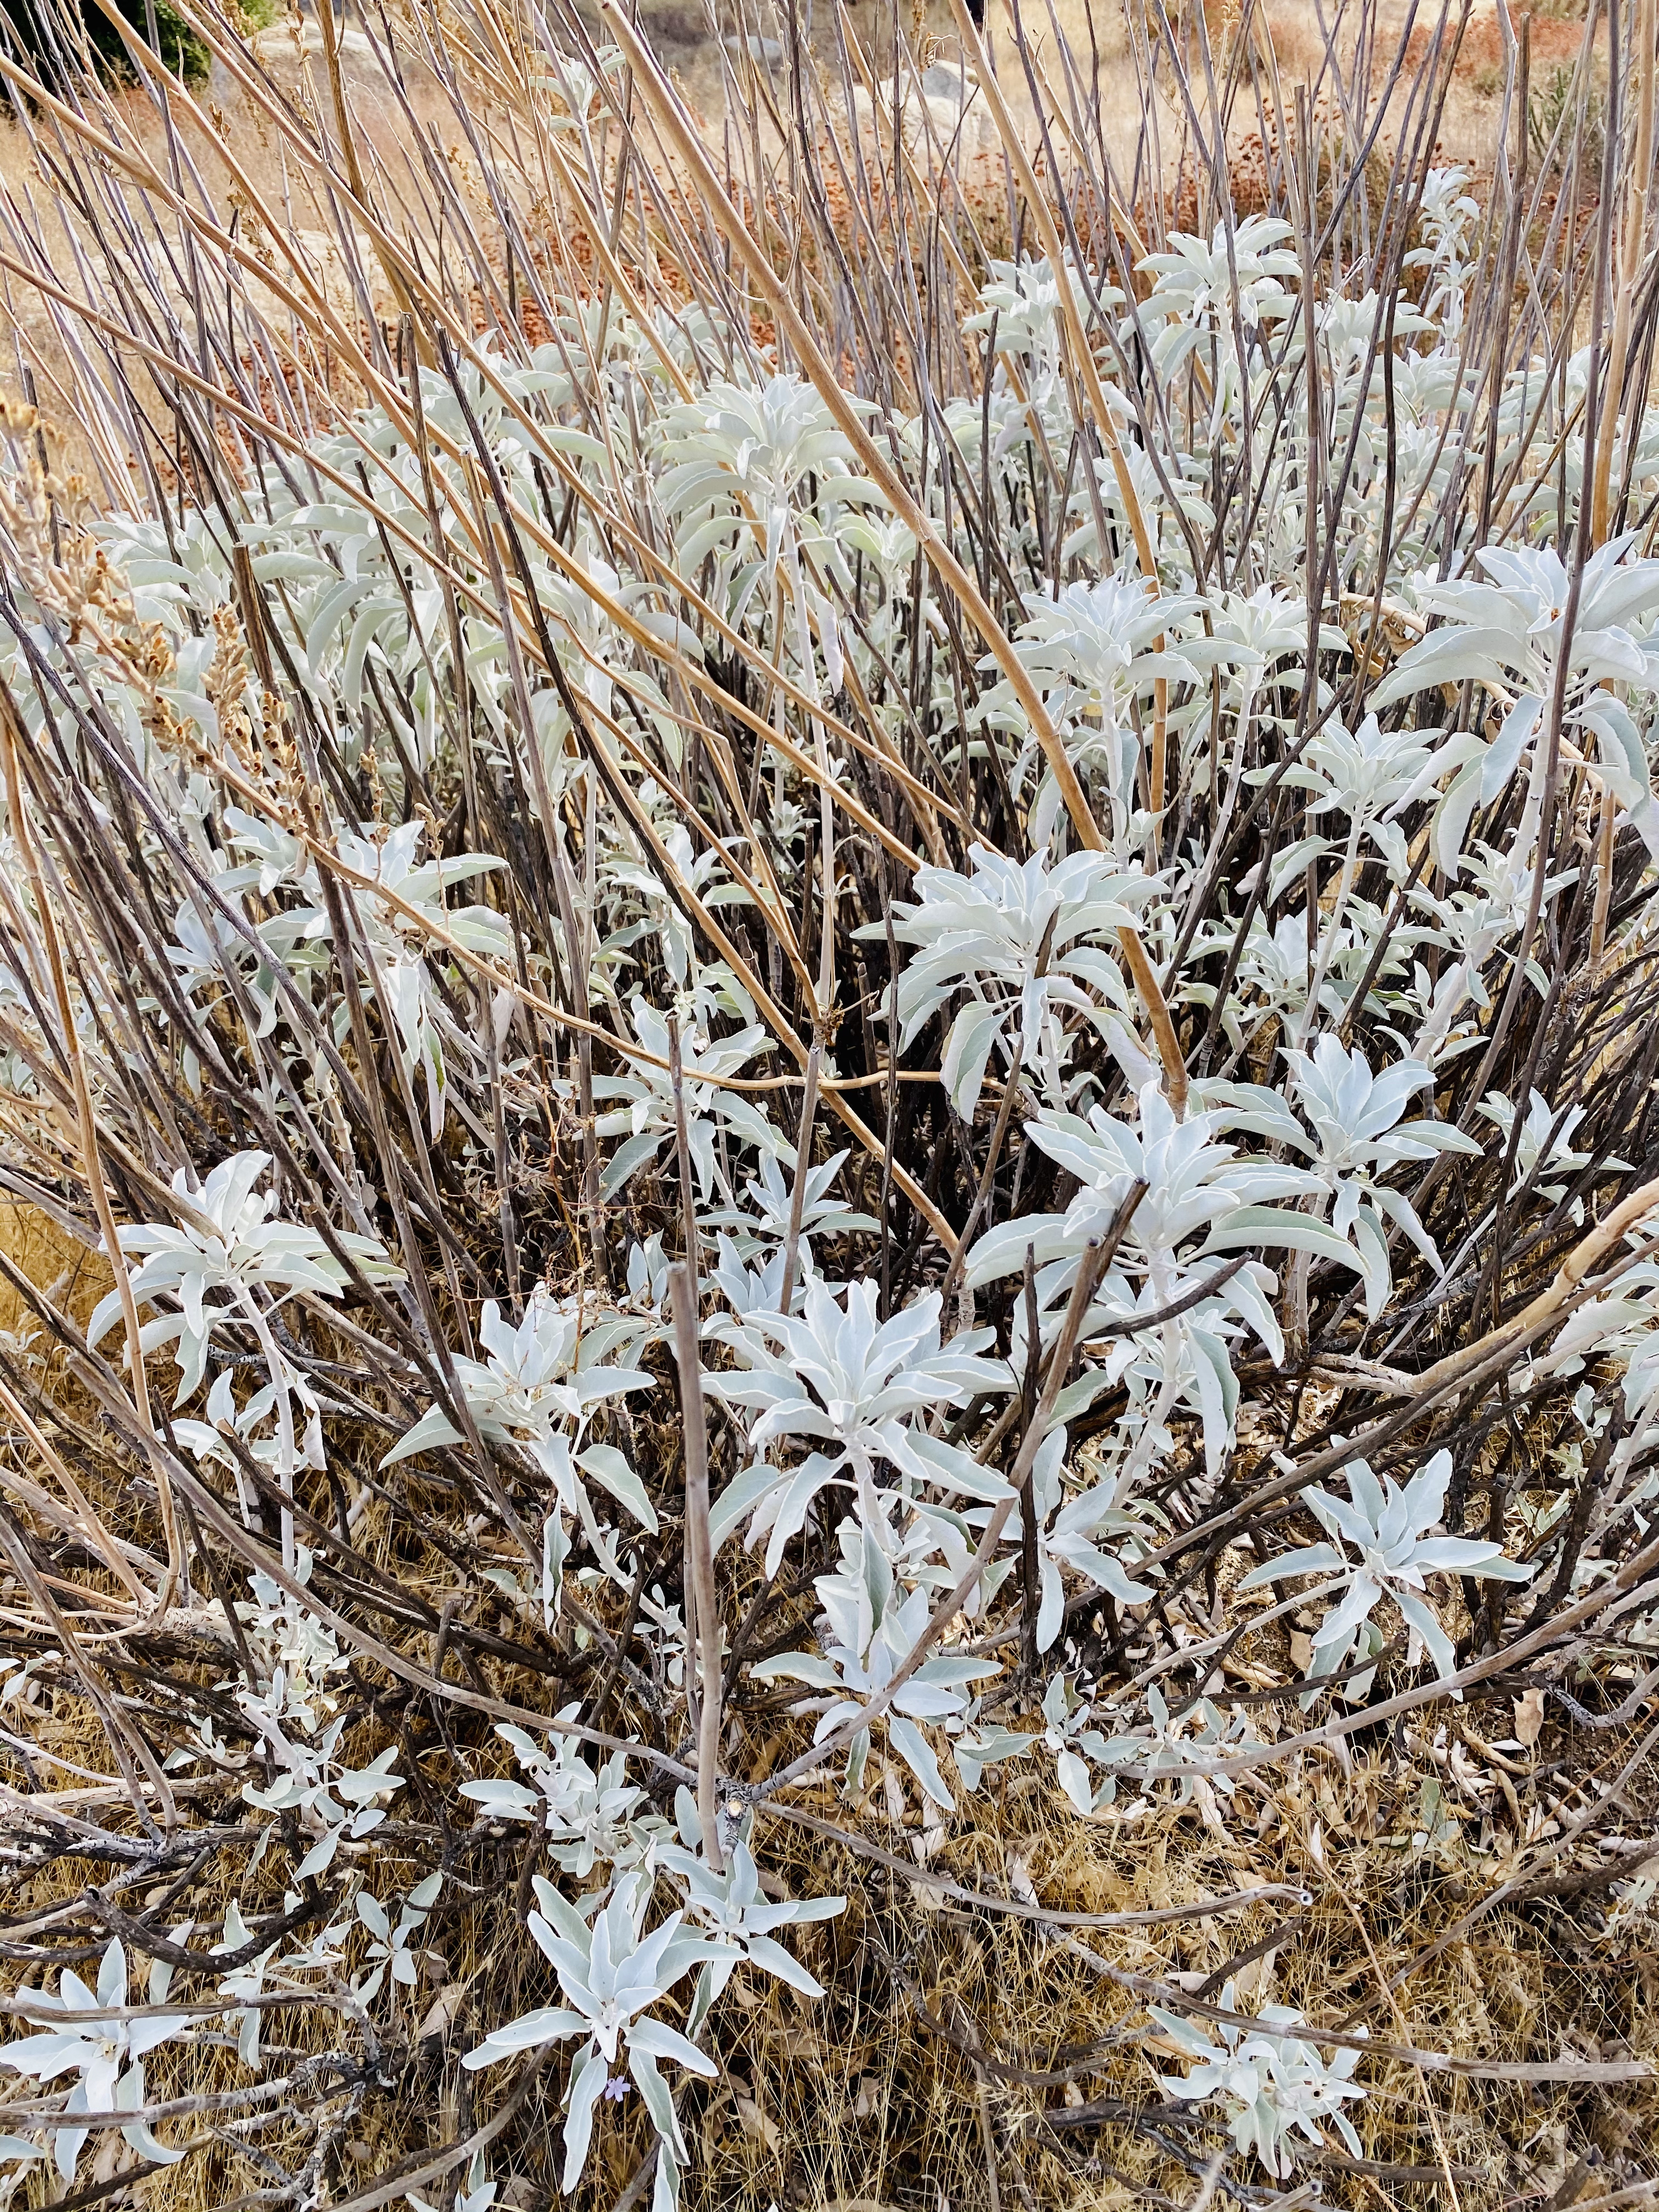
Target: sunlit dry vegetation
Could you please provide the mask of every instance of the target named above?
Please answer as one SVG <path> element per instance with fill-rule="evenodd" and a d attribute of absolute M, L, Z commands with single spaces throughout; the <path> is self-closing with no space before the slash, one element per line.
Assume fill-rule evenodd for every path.
<path fill-rule="evenodd" d="M 1659 801 L 1656 5 L 1017 6 L 748 9 L 442 0 L 253 15 L 21 0 L 2 50 L 0 541 L 0 2208 L 806 2208 L 1641 2206 L 1659 2195 Z"/>

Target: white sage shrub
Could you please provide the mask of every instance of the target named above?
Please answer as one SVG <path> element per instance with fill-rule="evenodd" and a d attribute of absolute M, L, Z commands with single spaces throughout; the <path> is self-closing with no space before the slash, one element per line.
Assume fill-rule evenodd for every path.
<path fill-rule="evenodd" d="M 276 196 L 248 168 L 234 114 L 130 56 L 176 129 L 165 164 L 102 76 L 6 80 L 40 173 L 0 204 L 0 258 L 48 404 L 0 393 L 0 1197 L 21 1225 L 0 1288 L 0 1851 L 15 1897 L 0 2196 L 143 2187 L 140 2159 L 217 2202 L 502 2209 L 528 2185 L 637 2204 L 905 2193 L 1062 2199 L 1059 2124 L 939 2134 L 938 2081 L 882 2101 L 879 2053 L 917 2048 L 1042 2099 L 1054 2045 L 1094 2050 L 1108 2082 L 1081 2154 L 1170 2197 L 1250 2194 L 1359 2139 L 1377 2057 L 1320 2040 L 1367 1987 L 1379 1863 L 1421 1923 L 1420 1992 L 1469 1893 L 1505 1898 L 1565 1816 L 1541 1784 L 1652 1733 L 1659 1375 L 1653 982 L 1659 908 L 1659 459 L 1641 24 L 1611 17 L 1606 85 L 1534 93 L 1526 185 L 1412 138 L 1372 79 L 1370 17 L 1332 29 L 1306 144 L 1205 150 L 1215 94 L 1167 22 L 1133 19 L 1089 61 L 1013 22 L 1019 117 L 971 37 L 871 63 L 843 16 L 723 39 L 707 112 L 692 113 L 633 13 L 515 18 L 411 1 L 398 29 L 350 29 L 327 110 L 282 88 L 327 31 L 191 31 L 276 137 Z M 1552 1897 L 1587 1960 L 1650 1904 L 1634 1770 L 1595 1813 L 1602 1875 Z M 1049 1960 L 1086 1935 L 1179 2060 L 1158 2108 Z M 1477 2077 L 1457 2125 L 1513 2198 L 1537 2193 L 1504 2087 Z M 1106 70 L 1158 92 L 1109 161 L 1059 100 Z M 1296 1820 L 1318 1798 L 1310 1859 L 1351 1911 L 1275 1928 Z M 353 150 L 378 71 L 406 161 Z M 1271 1959 L 1290 2002 L 1238 2011 L 1239 1962 Z M 1105 1850 L 1157 1883 L 1103 1913 Z M 1226 86 L 1261 58 L 1247 22 L 1211 57 Z M 839 2119 L 882 2109 L 879 2172 Z M 1611 2084 L 1626 2058 L 1522 2058 Z"/>

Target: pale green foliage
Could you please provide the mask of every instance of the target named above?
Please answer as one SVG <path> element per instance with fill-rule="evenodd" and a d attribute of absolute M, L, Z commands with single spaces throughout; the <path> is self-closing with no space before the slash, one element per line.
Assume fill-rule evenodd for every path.
<path fill-rule="evenodd" d="M 1230 2021 L 1219 2023 L 1219 2041 L 1212 2041 L 1194 2022 L 1159 2007 L 1151 2008 L 1163 2032 L 1194 2062 L 1186 2075 L 1159 2077 L 1167 2092 L 1187 2100 L 1223 2101 L 1235 2143 L 1242 2151 L 1254 2150 L 1272 2175 L 1280 2176 L 1294 2169 L 1287 2137 L 1297 2131 L 1316 2144 L 1322 2142 L 1321 2122 L 1333 2122 L 1352 2154 L 1360 2154 L 1361 2143 L 1342 2106 L 1365 2093 L 1352 2078 L 1360 2054 L 1352 2049 L 1340 2050 L 1328 2064 L 1319 2057 L 1316 2037 L 1294 2033 L 1306 2024 L 1293 2008 L 1269 2004 L 1260 2014 L 1261 2027 L 1250 2029 Z M 1237 2011 L 1235 1985 L 1230 1979 L 1219 1995 L 1221 2009 Z"/>
<path fill-rule="evenodd" d="M 1452 1676 L 1455 1663 L 1453 1644 L 1425 1591 L 1430 1576 L 1450 1572 L 1486 1579 L 1524 1581 L 1530 1571 L 1506 1559 L 1498 1544 L 1436 1534 L 1452 1468 L 1449 1452 L 1436 1454 L 1403 1489 L 1386 1475 L 1379 1480 L 1363 1459 L 1348 1467 L 1349 1500 L 1317 1489 L 1308 1492 L 1308 1506 L 1336 1541 L 1284 1554 L 1249 1571 L 1241 1587 L 1298 1576 L 1316 1576 L 1345 1591 L 1341 1602 L 1326 1614 L 1313 1641 L 1309 1674 L 1316 1678 L 1342 1668 L 1373 1611 L 1385 1595 L 1393 1599 L 1413 1635 L 1428 1651 L 1442 1680 Z M 1358 1552 L 1356 1562 L 1345 1547 Z"/>
<path fill-rule="evenodd" d="M 122 1253 L 145 1255 L 130 1278 L 134 1299 L 154 1304 L 161 1294 L 177 1300 L 178 1311 L 146 1324 L 140 1337 L 144 1351 L 174 1343 L 180 1379 L 178 1403 L 200 1386 L 215 1330 L 246 1322 L 268 1343 L 264 1325 L 273 1306 L 302 1290 L 335 1299 L 347 1279 L 347 1267 L 317 1231 L 276 1218 L 278 1194 L 254 1189 L 272 1163 L 265 1152 L 248 1152 L 224 1160 L 193 1190 L 185 1170 L 174 1176 L 173 1189 L 188 1202 L 180 1226 L 148 1223 L 121 1231 Z M 396 1279 L 400 1271 L 388 1263 L 378 1240 L 341 1231 L 334 1242 L 379 1280 Z M 88 1324 L 88 1342 L 98 1343 L 114 1324 L 121 1310 L 119 1293 L 112 1291 L 100 1301 Z M 285 1370 L 273 1353 L 270 1355 L 273 1384 Z M 268 1306 L 256 1302 L 257 1291 L 276 1294 Z"/>
<path fill-rule="evenodd" d="M 977 847 L 969 854 L 969 873 L 923 867 L 915 875 L 916 901 L 894 915 L 895 938 L 918 950 L 906 965 L 898 995 L 900 1049 L 964 986 L 970 994 L 950 1025 L 940 1069 L 957 1111 L 972 1120 L 993 1054 L 1018 1065 L 1033 1075 L 1047 1103 L 1063 1103 L 1071 1043 L 1066 1017 L 1074 1011 L 1112 1036 L 1129 1004 L 1119 970 L 1103 946 L 1115 928 L 1134 925 L 1137 910 L 1157 888 L 1140 875 L 1117 871 L 1096 854 L 1075 854 L 1053 869 L 1041 849 L 1022 866 Z M 866 938 L 883 933 L 871 925 Z"/>
<path fill-rule="evenodd" d="M 473 2069 L 549 2041 L 582 2038 L 574 2062 L 564 2130 L 563 2187 L 572 2189 L 584 2167 L 591 2139 L 593 2110 L 615 2065 L 623 2058 L 662 2138 L 662 2165 L 669 2170 L 686 2155 L 660 2061 L 708 2076 L 718 2069 L 684 2035 L 654 2016 L 651 2010 L 686 1973 L 726 1958 L 726 1948 L 682 1928 L 683 1915 L 673 1913 L 647 1935 L 642 1929 L 652 1887 L 647 1877 L 626 1877 L 590 1923 L 550 1883 L 538 1875 L 534 1885 L 541 1911 L 529 1916 L 530 1932 L 555 1968 L 567 2004 L 532 2012 L 492 2033 L 463 2063 Z"/>
<path fill-rule="evenodd" d="M 44 2023 L 37 2032 L 0 2045 L 0 2065 L 47 2082 L 70 2072 L 76 2075 L 64 2109 L 69 2114 L 138 2111 L 145 2102 L 143 2058 L 147 2053 L 191 2030 L 188 2017 L 164 2011 L 172 1971 L 160 1960 L 152 1962 L 146 1994 L 148 2005 L 157 2009 L 144 2018 L 87 2018 L 83 2015 L 120 2010 L 130 2003 L 125 1948 L 113 1939 L 103 1954 L 94 1989 L 66 1966 L 61 1975 L 58 1992 L 25 1989 L 15 2001 L 24 2020 Z M 89 2130 L 72 2125 L 54 2131 L 54 2160 L 65 2183 L 73 2182 Z M 123 2136 L 141 2155 L 167 2166 L 184 2154 L 159 2143 L 146 2124 L 136 2118 L 120 2130 Z"/>

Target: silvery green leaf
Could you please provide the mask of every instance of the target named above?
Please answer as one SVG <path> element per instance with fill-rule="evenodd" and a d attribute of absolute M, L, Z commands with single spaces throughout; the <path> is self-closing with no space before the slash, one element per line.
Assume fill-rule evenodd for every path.
<path fill-rule="evenodd" d="M 888 1723 L 889 1740 L 932 1799 L 947 1811 L 954 1809 L 954 1796 L 942 1777 L 933 1752 L 913 1721 L 890 1715 Z"/>
<path fill-rule="evenodd" d="M 652 1534 L 658 1532 L 657 1515 L 643 1486 L 626 1457 L 614 1447 L 595 1443 L 576 1455 L 577 1464 L 599 1481 Z"/>

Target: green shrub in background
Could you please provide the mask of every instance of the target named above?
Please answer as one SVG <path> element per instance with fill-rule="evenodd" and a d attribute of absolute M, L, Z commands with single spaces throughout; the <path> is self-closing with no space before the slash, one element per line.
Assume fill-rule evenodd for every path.
<path fill-rule="evenodd" d="M 50 82 L 61 74 L 60 53 L 83 32 L 104 70 L 112 76 L 131 76 L 131 67 L 119 32 L 94 0 L 74 7 L 55 4 L 55 0 L 11 0 L 3 9 L 15 43 Z M 141 38 L 153 44 L 167 69 L 191 81 L 206 78 L 211 61 L 207 46 L 168 0 L 115 0 L 118 9 Z M 275 17 L 276 0 L 246 0 L 240 11 L 247 29 L 261 28 Z"/>
<path fill-rule="evenodd" d="M 116 0 L 122 14 L 155 50 L 168 70 L 191 79 L 204 77 L 210 70 L 210 56 L 206 46 L 167 0 Z M 82 9 L 82 17 L 95 50 L 111 71 L 125 74 L 129 69 L 125 49 L 116 27 L 94 1 Z"/>

